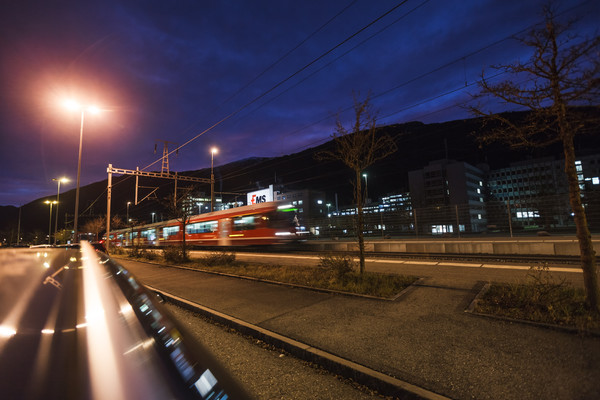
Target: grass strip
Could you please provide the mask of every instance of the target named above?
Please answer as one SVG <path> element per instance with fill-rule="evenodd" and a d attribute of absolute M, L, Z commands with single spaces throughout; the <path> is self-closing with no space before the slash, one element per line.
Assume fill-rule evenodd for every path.
<path fill-rule="evenodd" d="M 326 269 L 317 267 L 250 264 L 219 265 L 207 266 L 201 262 L 193 260 L 186 266 L 200 269 L 267 280 L 287 283 L 319 288 L 367 295 L 386 298 L 396 295 L 416 281 L 418 278 L 413 276 L 391 275 L 365 272 L 362 276 L 355 272 L 350 272 L 340 276 Z"/>
<path fill-rule="evenodd" d="M 551 287 L 543 287 L 534 283 L 522 284 L 491 284 L 489 289 L 478 301 L 474 308 L 475 312 L 499 316 L 515 319 L 575 328 L 581 332 L 592 331 L 600 331 L 600 317 L 592 312 L 586 305 L 585 296 L 583 289 L 560 285 Z"/>

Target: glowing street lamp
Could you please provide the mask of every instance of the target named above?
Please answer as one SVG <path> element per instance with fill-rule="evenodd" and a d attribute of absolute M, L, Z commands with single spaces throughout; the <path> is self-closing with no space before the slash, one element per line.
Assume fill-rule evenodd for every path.
<path fill-rule="evenodd" d="M 59 200 L 60 190 L 60 186 L 61 182 L 66 183 L 70 180 L 64 177 L 63 177 L 61 178 L 53 178 L 52 180 L 57 182 L 58 185 L 56 203 L 56 211 L 55 226 L 54 233 L 55 231 L 54 238 L 54 245 L 58 244 L 57 243 L 57 234 L 58 214 Z"/>
<path fill-rule="evenodd" d="M 82 148 L 83 134 L 84 118 L 86 111 L 92 114 L 96 114 L 101 111 L 98 107 L 89 105 L 85 106 L 74 100 L 66 100 L 63 105 L 68 109 L 74 111 L 80 111 L 81 113 L 80 135 L 79 148 L 76 193 L 75 205 L 74 220 L 74 224 L 73 228 L 74 232 L 74 243 L 79 243 L 78 230 L 78 217 L 79 201 L 80 179 L 81 168 Z"/>
<path fill-rule="evenodd" d="M 131 204 L 131 203 L 129 200 L 127 203 L 127 213 L 126 222 L 128 223 L 130 222 L 129 217 L 129 208 Z"/>
<path fill-rule="evenodd" d="M 49 211 L 49 227 L 48 244 L 50 244 L 50 241 L 52 229 L 52 206 L 55 204 L 57 204 L 57 201 L 52 201 L 46 200 L 44 203 L 49 205 L 50 206 Z"/>
<path fill-rule="evenodd" d="M 214 172 L 213 168 L 214 158 L 214 154 L 218 153 L 218 149 L 214 146 L 211 150 L 211 205 L 210 212 L 214 211 L 215 198 L 214 193 Z"/>

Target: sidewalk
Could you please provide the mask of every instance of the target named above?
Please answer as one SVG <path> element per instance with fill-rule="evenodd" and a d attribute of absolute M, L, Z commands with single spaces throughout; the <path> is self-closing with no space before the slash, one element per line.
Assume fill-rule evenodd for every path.
<path fill-rule="evenodd" d="M 260 335 L 269 336 L 285 346 L 298 347 L 296 353 L 303 352 L 315 357 L 322 356 L 322 362 L 335 364 L 334 368 L 347 368 L 349 373 L 364 379 L 370 379 L 384 391 L 395 390 L 407 398 L 502 399 L 591 399 L 600 397 L 600 337 L 581 337 L 575 334 L 474 316 L 464 312 L 482 286 L 481 282 L 462 279 L 456 282 L 432 274 L 394 302 L 375 300 L 330 294 L 126 260 L 117 260 L 136 275 L 144 284 L 198 305 L 206 312 L 228 320 L 239 328 Z"/>

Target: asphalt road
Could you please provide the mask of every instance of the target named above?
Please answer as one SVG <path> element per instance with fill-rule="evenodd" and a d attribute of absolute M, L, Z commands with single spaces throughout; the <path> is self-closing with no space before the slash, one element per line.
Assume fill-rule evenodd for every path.
<path fill-rule="evenodd" d="M 348 380 L 334 375 L 318 367 L 288 355 L 255 339 L 244 336 L 226 327 L 215 324 L 196 314 L 168 303 L 165 304 L 174 317 L 187 327 L 199 342 L 203 343 L 255 399 L 352 399 L 362 400 L 383 398 L 377 394 Z"/>

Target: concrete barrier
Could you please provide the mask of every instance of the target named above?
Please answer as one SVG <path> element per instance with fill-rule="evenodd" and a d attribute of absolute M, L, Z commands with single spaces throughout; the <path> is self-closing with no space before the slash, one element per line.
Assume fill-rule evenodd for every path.
<path fill-rule="evenodd" d="M 445 254 L 467 254 L 528 255 L 573 256 L 579 255 L 579 245 L 577 239 L 514 239 L 480 240 L 459 239 L 451 240 L 366 240 L 365 249 L 367 253 L 374 252 L 383 253 L 387 252 L 402 253 Z M 322 241 L 308 241 L 307 245 L 311 250 L 319 252 L 336 251 L 343 251 L 353 252 L 358 251 L 358 243 L 351 241 Z M 596 253 L 600 255 L 600 240 L 593 239 L 593 243 Z"/>

